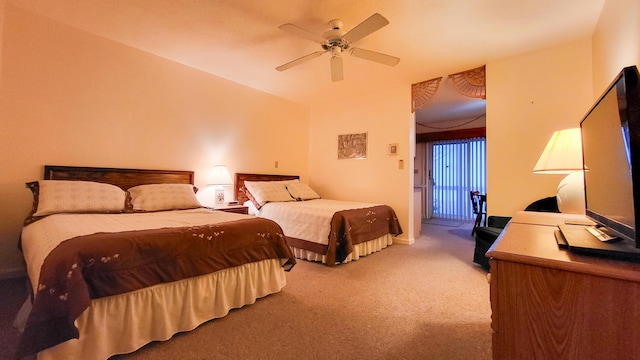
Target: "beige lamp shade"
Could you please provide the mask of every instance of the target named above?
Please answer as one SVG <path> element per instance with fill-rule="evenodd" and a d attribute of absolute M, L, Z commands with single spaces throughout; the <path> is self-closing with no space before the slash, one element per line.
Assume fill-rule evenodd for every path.
<path fill-rule="evenodd" d="M 555 131 L 533 169 L 533 173 L 562 174 L 568 174 L 575 171 L 583 171 L 583 166 L 581 136 L 580 128 L 572 128 Z"/>
<path fill-rule="evenodd" d="M 210 185 L 216 185 L 221 186 L 234 185 L 232 180 L 229 172 L 226 166 L 222 165 L 216 165 L 213 169 L 211 174 Z"/>
<path fill-rule="evenodd" d="M 538 161 L 534 167 L 533 172 L 541 174 L 568 174 L 558 185 L 556 197 L 559 209 L 562 213 L 585 214 L 585 204 L 581 132 L 580 128 L 571 128 L 554 132 Z"/>
<path fill-rule="evenodd" d="M 210 184 L 215 186 L 215 202 L 216 206 L 223 205 L 225 201 L 225 195 L 223 186 L 234 185 L 227 167 L 223 165 L 216 165 L 212 170 Z"/>

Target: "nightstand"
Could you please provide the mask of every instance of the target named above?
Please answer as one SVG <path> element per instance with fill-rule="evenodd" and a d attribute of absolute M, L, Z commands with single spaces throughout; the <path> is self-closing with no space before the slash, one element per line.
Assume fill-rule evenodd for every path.
<path fill-rule="evenodd" d="M 239 205 L 218 205 L 214 207 L 212 207 L 212 209 L 222 211 L 235 213 L 244 214 L 248 214 L 248 208 L 247 206 Z"/>

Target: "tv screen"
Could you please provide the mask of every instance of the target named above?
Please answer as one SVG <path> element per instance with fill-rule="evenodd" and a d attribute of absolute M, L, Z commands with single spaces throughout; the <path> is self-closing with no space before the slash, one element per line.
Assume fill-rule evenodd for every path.
<path fill-rule="evenodd" d="M 635 242 L 636 247 L 640 247 L 636 226 L 640 221 L 640 97 L 638 89 L 638 71 L 635 66 L 623 69 L 610 86 L 581 122 L 586 210 L 586 215 L 596 222 L 612 235 Z"/>

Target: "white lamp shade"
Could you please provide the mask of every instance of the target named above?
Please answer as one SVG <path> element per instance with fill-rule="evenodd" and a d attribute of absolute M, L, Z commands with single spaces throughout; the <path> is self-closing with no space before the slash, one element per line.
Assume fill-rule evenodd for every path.
<path fill-rule="evenodd" d="M 556 131 L 551 137 L 538 161 L 535 165 L 533 171 L 535 173 L 560 174 L 568 174 L 575 171 L 583 171 L 582 149 L 580 128 L 572 128 Z"/>
<path fill-rule="evenodd" d="M 224 204 L 225 200 L 225 194 L 223 186 L 234 185 L 227 167 L 223 165 L 215 165 L 212 170 L 210 184 L 215 186 L 215 202 L 216 206 Z"/>
<path fill-rule="evenodd" d="M 215 185 L 222 186 L 233 185 L 233 181 L 227 168 L 223 165 L 217 165 L 213 167 L 211 177 L 210 184 Z"/>
<path fill-rule="evenodd" d="M 580 127 L 555 131 L 534 167 L 533 172 L 547 174 L 569 174 L 559 183 L 556 197 L 557 198 L 559 210 L 563 213 L 585 214 L 585 204 L 581 134 Z"/>

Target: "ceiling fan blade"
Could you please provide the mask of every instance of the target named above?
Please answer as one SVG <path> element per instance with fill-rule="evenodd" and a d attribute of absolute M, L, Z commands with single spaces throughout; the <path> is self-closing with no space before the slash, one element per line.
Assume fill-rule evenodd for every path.
<path fill-rule="evenodd" d="M 372 61 L 391 66 L 397 65 L 401 58 L 399 58 L 381 53 L 363 49 L 359 48 L 352 48 L 349 53 L 353 56 L 364 59 Z"/>
<path fill-rule="evenodd" d="M 377 13 L 375 13 L 367 19 L 362 22 L 345 34 L 342 38 L 351 43 L 354 43 L 359 40 L 367 36 L 385 26 L 390 22 L 381 15 Z"/>
<path fill-rule="evenodd" d="M 343 80 L 343 60 L 341 56 L 332 56 L 331 61 L 331 78 L 333 82 L 335 82 Z"/>
<path fill-rule="evenodd" d="M 317 51 L 287 63 L 280 66 L 276 67 L 276 70 L 281 71 L 283 71 L 295 66 L 303 63 L 320 56 L 326 52 L 327 51 Z"/>
<path fill-rule="evenodd" d="M 323 44 L 326 42 L 326 39 L 321 36 L 308 31 L 297 26 L 293 24 L 288 23 L 278 27 L 283 30 L 293 34 L 310 40 L 318 43 Z"/>

